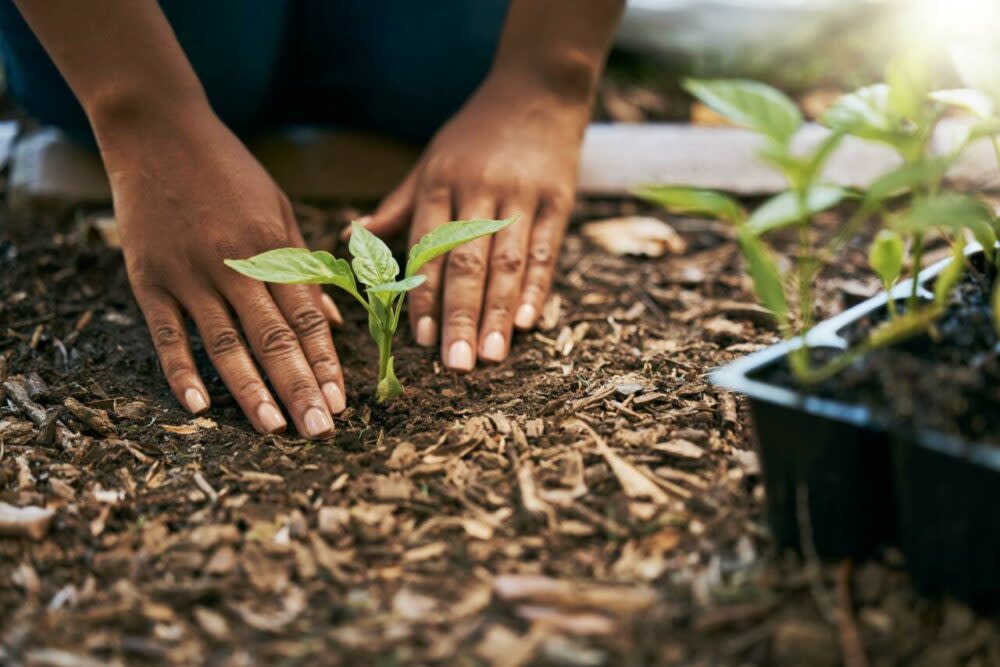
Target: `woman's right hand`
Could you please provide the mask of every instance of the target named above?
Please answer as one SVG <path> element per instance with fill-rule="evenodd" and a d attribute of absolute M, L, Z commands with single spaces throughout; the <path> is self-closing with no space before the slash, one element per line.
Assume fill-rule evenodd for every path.
<path fill-rule="evenodd" d="M 288 200 L 240 141 L 208 109 L 184 115 L 176 120 L 123 118 L 97 135 L 110 180 L 129 281 L 149 329 L 167 381 L 178 400 L 191 412 L 199 415 L 209 409 L 209 395 L 194 363 L 184 317 L 193 319 L 210 360 L 253 426 L 262 433 L 282 432 L 287 425 L 277 401 L 263 381 L 264 372 L 302 437 L 328 437 L 334 430 L 331 414 L 345 410 L 345 388 L 329 325 L 340 318 L 332 301 L 315 286 L 264 284 L 245 277 L 223 265 L 224 258 L 242 258 L 285 246 L 304 246 Z"/>

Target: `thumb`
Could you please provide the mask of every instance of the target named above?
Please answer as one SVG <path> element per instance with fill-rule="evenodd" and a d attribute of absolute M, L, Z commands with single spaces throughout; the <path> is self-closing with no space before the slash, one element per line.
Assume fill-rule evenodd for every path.
<path fill-rule="evenodd" d="M 397 188 L 384 199 L 375 211 L 364 224 L 367 229 L 379 237 L 385 237 L 393 235 L 403 230 L 410 222 L 413 213 L 417 179 L 417 169 L 414 169 Z M 350 232 L 350 226 L 345 231 L 342 238 L 349 238 Z"/>

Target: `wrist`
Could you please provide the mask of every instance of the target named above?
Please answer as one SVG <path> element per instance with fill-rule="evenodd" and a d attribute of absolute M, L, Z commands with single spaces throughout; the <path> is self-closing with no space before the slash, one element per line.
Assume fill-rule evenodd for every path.
<path fill-rule="evenodd" d="M 148 140 L 169 132 L 180 131 L 200 125 L 202 119 L 214 118 L 214 114 L 199 84 L 176 90 L 150 90 L 144 87 L 122 87 L 101 91 L 85 99 L 82 103 L 102 152 L 113 151 L 135 137 L 143 137 Z"/>
<path fill-rule="evenodd" d="M 490 72 L 489 79 L 512 83 L 535 93 L 554 98 L 567 105 L 578 106 L 588 109 L 593 99 L 600 74 L 602 61 L 600 57 L 572 49 L 565 49 L 543 54 L 535 54 L 531 57 L 509 57 L 497 60 Z"/>

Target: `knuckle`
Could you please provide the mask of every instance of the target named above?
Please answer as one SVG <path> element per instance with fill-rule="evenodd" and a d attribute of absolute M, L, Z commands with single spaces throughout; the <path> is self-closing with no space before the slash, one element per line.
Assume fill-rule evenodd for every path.
<path fill-rule="evenodd" d="M 335 372 L 339 365 L 339 361 L 336 355 L 326 351 L 322 351 L 312 354 L 310 360 L 310 365 L 315 369 L 321 369 L 328 372 Z"/>
<path fill-rule="evenodd" d="M 152 334 L 155 346 L 161 348 L 173 348 L 181 344 L 184 339 L 184 334 L 178 327 L 172 324 L 162 324 L 154 327 Z"/>
<path fill-rule="evenodd" d="M 464 276 L 464 277 L 484 275 L 487 267 L 484 258 L 480 253 L 464 249 L 459 249 L 451 253 L 448 262 L 448 270 L 453 275 Z"/>
<path fill-rule="evenodd" d="M 450 206 L 452 197 L 450 187 L 446 178 L 442 175 L 436 175 L 430 178 L 423 191 L 423 198 L 430 204 L 436 206 Z"/>
<path fill-rule="evenodd" d="M 168 361 L 163 364 L 164 375 L 168 383 L 172 385 L 177 382 L 183 380 L 191 374 L 194 370 L 187 364 L 182 362 L 172 361 Z"/>
<path fill-rule="evenodd" d="M 562 217 L 568 215 L 572 208 L 574 200 L 573 192 L 565 188 L 555 188 L 546 192 L 542 199 L 544 212 L 549 215 L 557 217 Z"/>
<path fill-rule="evenodd" d="M 530 260 L 532 264 L 539 267 L 548 269 L 553 267 L 555 263 L 555 253 L 550 245 L 546 243 L 535 243 L 530 250 Z"/>
<path fill-rule="evenodd" d="M 215 356 L 224 356 L 239 351 L 242 345 L 239 333 L 233 327 L 223 327 L 213 331 L 209 338 L 207 347 L 210 355 Z"/>
<path fill-rule="evenodd" d="M 293 313 L 290 319 L 292 328 L 298 336 L 303 338 L 313 336 L 324 333 L 327 329 L 327 319 L 319 309 L 314 306 L 311 305 L 300 308 Z"/>
<path fill-rule="evenodd" d="M 289 353 L 295 350 L 298 346 L 296 334 L 288 325 L 282 322 L 272 322 L 263 326 L 259 333 L 259 340 L 261 353 L 265 355 L 280 355 Z"/>
<path fill-rule="evenodd" d="M 475 330 L 477 319 L 474 313 L 467 309 L 463 308 L 454 308 L 447 315 L 447 326 L 452 327 L 470 330 Z"/>
<path fill-rule="evenodd" d="M 243 397 L 251 397 L 266 393 L 265 387 L 262 381 L 257 377 L 251 374 L 247 374 L 236 383 L 236 395 Z"/>
<path fill-rule="evenodd" d="M 288 387 L 288 396 L 293 401 L 301 401 L 312 402 L 317 393 L 315 381 L 311 378 L 302 376 L 295 378 Z"/>
<path fill-rule="evenodd" d="M 489 304 L 488 309 L 489 318 L 490 317 L 497 320 L 507 320 L 512 316 L 513 312 L 512 304 L 508 301 L 502 301 L 498 300 Z"/>
<path fill-rule="evenodd" d="M 523 269 L 525 261 L 523 254 L 516 250 L 509 248 L 502 248 L 495 253 L 492 262 L 492 268 L 502 273 L 515 274 L 519 272 Z"/>

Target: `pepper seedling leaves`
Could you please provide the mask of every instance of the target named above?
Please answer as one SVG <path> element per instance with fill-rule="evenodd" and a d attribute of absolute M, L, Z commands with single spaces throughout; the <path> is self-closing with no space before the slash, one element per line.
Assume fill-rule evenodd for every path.
<path fill-rule="evenodd" d="M 826 210 L 840 203 L 849 194 L 848 190 L 838 186 L 820 185 L 812 188 L 807 192 L 804 209 L 800 205 L 799 197 L 793 192 L 785 192 L 774 196 L 754 211 L 747 223 L 747 228 L 758 237 L 768 232 L 804 222 L 813 214 Z"/>
<path fill-rule="evenodd" d="M 880 176 L 869 187 L 865 194 L 864 206 L 873 208 L 890 198 L 906 192 L 921 189 L 928 189 L 931 184 L 938 182 L 953 163 L 953 159 L 939 158 L 924 158 L 915 162 L 905 164 Z"/>
<path fill-rule="evenodd" d="M 394 282 L 371 286 L 366 289 L 369 294 L 393 294 L 404 293 L 413 289 L 425 282 L 427 276 L 421 275 L 414 275 Z"/>
<path fill-rule="evenodd" d="M 886 289 L 890 288 L 900 277 L 903 265 L 905 252 L 905 245 L 903 239 L 896 231 L 882 228 L 876 236 L 869 250 L 868 259 L 872 268 L 879 277 Z"/>
<path fill-rule="evenodd" d="M 331 284 L 358 296 L 356 284 L 350 266 L 346 260 L 333 257 L 330 253 L 323 251 L 312 251 L 302 248 L 281 248 L 262 253 L 247 259 L 225 259 L 223 263 L 242 274 L 260 281 L 289 284 Z"/>
<path fill-rule="evenodd" d="M 905 234 L 924 233 L 934 228 L 961 229 L 968 229 L 983 248 L 984 254 L 992 258 L 997 237 L 994 228 L 994 217 L 990 209 L 982 202 L 971 196 L 959 194 L 943 194 L 918 200 L 911 208 L 892 220 L 892 227 Z"/>
<path fill-rule="evenodd" d="M 891 110 L 889 103 L 890 88 L 885 84 L 876 84 L 862 88 L 839 98 L 822 116 L 821 123 L 832 130 L 870 140 L 898 146 L 900 142 L 909 138 L 902 125 L 902 118 Z"/>
<path fill-rule="evenodd" d="M 459 246 L 481 237 L 493 234 L 515 222 L 517 218 L 513 217 L 502 220 L 470 220 L 449 222 L 436 228 L 424 236 L 411 248 L 406 268 L 406 277 L 413 276 L 423 265 L 439 256 L 444 254 Z"/>
<path fill-rule="evenodd" d="M 775 261 L 759 238 L 743 226 L 737 235 L 757 297 L 763 306 L 773 313 L 780 324 L 786 323 L 788 319 L 788 306 L 784 294 L 782 277 Z"/>
<path fill-rule="evenodd" d="M 384 242 L 359 223 L 353 221 L 349 249 L 353 257 L 351 264 L 357 280 L 368 286 L 382 285 L 393 282 L 399 273 L 399 267 L 390 250 Z"/>
<path fill-rule="evenodd" d="M 687 187 L 663 186 L 643 186 L 633 190 L 633 194 L 640 198 L 663 207 L 669 212 L 685 215 L 707 216 L 737 225 L 746 219 L 746 213 L 735 198 L 713 191 Z"/>
<path fill-rule="evenodd" d="M 930 92 L 929 96 L 932 100 L 966 111 L 981 119 L 987 119 L 993 117 L 995 106 L 993 100 L 983 92 L 973 89 L 950 89 Z"/>
<path fill-rule="evenodd" d="M 946 305 L 948 297 L 964 273 L 966 262 L 963 250 L 964 242 L 960 236 L 953 244 L 951 260 L 937 276 L 934 285 L 934 300 L 938 307 L 942 307 Z"/>
<path fill-rule="evenodd" d="M 787 145 L 803 123 L 802 115 L 797 105 L 784 94 L 775 88 L 755 81 L 734 79 L 710 80 L 686 79 L 683 84 L 685 89 L 702 102 L 735 124 L 762 134 L 783 145 Z"/>
<path fill-rule="evenodd" d="M 924 114 L 927 98 L 932 89 L 927 62 L 917 49 L 903 51 L 892 58 L 886 68 L 885 79 L 889 89 L 887 107 L 895 114 L 911 120 L 917 120 Z"/>

